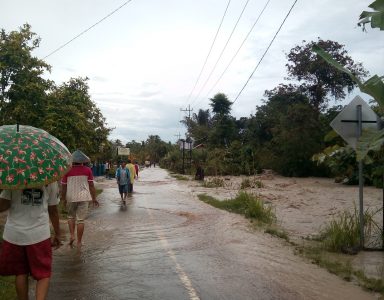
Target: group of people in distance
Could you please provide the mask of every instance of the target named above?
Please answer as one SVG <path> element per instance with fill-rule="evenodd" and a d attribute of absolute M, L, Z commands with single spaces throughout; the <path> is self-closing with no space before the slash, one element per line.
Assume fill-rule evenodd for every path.
<path fill-rule="evenodd" d="M 68 210 L 68 225 L 70 233 L 69 245 L 73 248 L 75 240 L 75 228 L 77 240 L 76 245 L 80 254 L 84 229 L 84 220 L 87 215 L 89 203 L 91 203 L 96 207 L 100 206 L 96 196 L 92 171 L 87 165 L 89 158 L 77 149 L 72 155 L 72 169 L 61 179 L 60 184 L 55 182 L 35 188 L 20 190 L 3 190 L 0 195 L 0 212 L 8 210 L 8 214 L 3 234 L 3 241 L 0 246 L 0 275 L 5 276 L 14 275 L 17 295 L 19 299 L 28 299 L 28 276 L 31 275 L 36 281 L 36 300 L 46 299 L 51 275 L 52 261 L 52 247 L 57 248 L 61 246 L 61 241 L 58 205 L 61 200 Z M 51 239 L 49 220 L 51 221 L 54 233 Z"/>
<path fill-rule="evenodd" d="M 126 200 L 127 196 L 133 192 L 133 188 L 134 180 L 138 178 L 138 174 L 139 170 L 138 164 L 133 164 L 131 160 L 129 158 L 128 161 L 121 161 L 115 175 L 123 207 L 124 206 L 126 206 Z"/>

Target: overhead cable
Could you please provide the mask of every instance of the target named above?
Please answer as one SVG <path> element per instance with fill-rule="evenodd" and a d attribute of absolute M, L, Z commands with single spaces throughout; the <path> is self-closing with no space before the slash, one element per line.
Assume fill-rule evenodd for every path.
<path fill-rule="evenodd" d="M 191 97 L 191 96 L 195 89 L 205 67 L 212 50 L 216 40 L 219 32 L 221 28 L 222 24 L 227 12 L 228 8 L 230 4 L 231 0 L 229 0 L 219 26 L 217 30 L 214 38 L 210 48 L 207 56 L 203 65 L 196 81 L 188 97 L 187 101 L 189 101 Z"/>
<path fill-rule="evenodd" d="M 201 88 L 198 94 L 195 98 L 194 101 L 199 97 L 202 91 L 206 85 L 214 71 L 224 52 L 236 28 L 249 2 L 249 0 L 247 0 L 233 28 L 231 33 L 226 42 L 215 64 L 208 77 Z"/>
<path fill-rule="evenodd" d="M 247 85 L 255 72 L 265 56 L 270 48 L 275 39 L 291 12 L 298 0 L 295 0 L 291 7 L 280 26 L 274 36 L 264 53 L 258 63 L 254 69 L 246 82 L 238 94 L 235 99 L 232 103 L 233 104 L 235 103 Z"/>
<path fill-rule="evenodd" d="M 91 26 L 77 35 L 73 38 L 50 53 L 44 57 L 42 58 L 45 59 L 57 52 L 75 40 L 102 22 L 106 19 L 108 18 L 119 10 L 133 0 L 128 0 L 113 11 L 107 15 Z"/>
<path fill-rule="evenodd" d="M 254 23 L 246 36 L 242 42 L 240 46 L 234 55 L 231 59 L 226 67 L 220 76 L 212 87 L 208 92 L 206 96 L 207 98 L 209 95 L 216 86 L 226 72 L 241 49 L 245 42 L 246 41 L 261 17 L 268 5 L 271 0 L 268 0 L 262 10 Z"/>

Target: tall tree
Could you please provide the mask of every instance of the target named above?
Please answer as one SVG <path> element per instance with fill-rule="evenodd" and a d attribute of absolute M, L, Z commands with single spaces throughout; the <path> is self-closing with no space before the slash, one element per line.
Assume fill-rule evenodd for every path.
<path fill-rule="evenodd" d="M 84 150 L 87 154 L 98 158 L 96 154 L 101 152 L 103 144 L 108 145 L 108 136 L 112 129 L 107 127 L 105 119 L 100 110 L 91 99 L 88 90 L 87 78 L 71 78 L 70 80 L 55 88 L 49 96 L 49 103 L 47 107 L 44 122 L 44 128 L 62 140 L 70 150 L 74 150 L 78 148 Z"/>
<path fill-rule="evenodd" d="M 147 159 L 148 159 L 155 162 L 159 162 L 161 158 L 165 156 L 167 154 L 168 150 L 168 144 L 161 140 L 161 138 L 157 135 L 150 135 L 147 139 L 144 144 L 145 146 L 145 152 L 148 154 Z"/>
<path fill-rule="evenodd" d="M 209 100 L 211 101 L 210 105 L 212 108 L 213 115 L 212 122 L 212 129 L 210 132 L 209 140 L 210 146 L 216 146 L 221 147 L 223 146 L 228 147 L 233 140 L 235 139 L 236 135 L 236 130 L 235 119 L 230 115 L 232 102 L 228 100 L 227 96 L 223 93 L 219 93 Z"/>
<path fill-rule="evenodd" d="M 316 45 L 328 52 L 333 58 L 357 77 L 365 77 L 368 73 L 363 67 L 361 63 L 355 63 L 352 58 L 348 56 L 344 46 L 336 42 L 328 40 L 323 40 L 319 38 L 316 42 L 312 41 L 303 45 L 298 45 L 290 50 L 287 55 L 288 61 L 287 66 L 289 78 L 294 80 L 298 80 L 302 85 L 303 90 L 308 96 L 312 105 L 319 111 L 326 108 L 330 96 L 337 100 L 342 99 L 346 96 L 346 92 L 350 92 L 355 88 L 356 84 L 347 74 L 335 68 L 331 68 L 325 61 L 312 51 L 312 47 Z"/>
<path fill-rule="evenodd" d="M 12 31 L 8 34 L 3 28 L 0 33 L 0 124 L 7 124 L 23 122 L 23 124 L 41 127 L 41 118 L 46 102 L 46 91 L 51 87 L 52 82 L 42 78 L 43 73 L 50 70 L 50 66 L 42 60 L 32 56 L 32 51 L 38 47 L 40 43 L 40 39 L 31 30 L 30 25 L 25 24 L 16 31 Z"/>
<path fill-rule="evenodd" d="M 206 142 L 212 122 L 210 113 L 208 109 L 207 110 L 199 109 L 198 113 L 193 113 L 192 118 L 185 117 L 185 119 L 181 122 L 185 124 L 187 128 L 188 136 L 192 137 L 195 141 L 199 143 Z"/>
<path fill-rule="evenodd" d="M 309 103 L 309 99 L 293 86 L 289 85 L 281 85 L 274 89 L 265 93 L 268 98 L 265 105 L 258 107 L 255 120 L 259 120 L 259 125 L 255 129 L 255 134 L 258 138 L 260 145 L 257 150 L 259 154 L 259 158 L 263 163 L 263 167 L 271 168 L 280 173 L 287 176 L 305 176 L 313 174 L 314 167 L 311 158 L 314 154 L 321 150 L 324 133 L 316 111 Z"/>

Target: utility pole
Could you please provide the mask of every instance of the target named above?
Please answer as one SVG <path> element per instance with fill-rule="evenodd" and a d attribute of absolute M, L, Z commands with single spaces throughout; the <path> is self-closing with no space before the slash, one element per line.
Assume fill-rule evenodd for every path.
<path fill-rule="evenodd" d="M 182 154 L 183 164 L 182 169 L 183 167 L 183 175 L 185 172 L 185 166 L 184 162 L 185 158 L 185 144 L 186 140 L 183 139 L 182 141 L 183 145 L 183 150 L 182 148 L 183 153 Z M 192 110 L 189 103 L 188 108 L 184 109 L 181 109 L 180 107 L 180 111 L 187 112 L 188 112 L 188 120 L 192 119 L 191 118 L 191 111 L 193 111 L 193 108 Z M 189 152 L 190 159 L 189 157 L 190 165 L 190 169 L 191 167 L 191 160 L 192 156 L 191 147 L 192 144 L 188 141 L 190 141 L 190 138 L 187 138 L 187 144 L 188 142 L 189 148 Z"/>
<path fill-rule="evenodd" d="M 191 111 L 192 111 L 194 110 L 190 108 L 190 105 L 187 106 L 189 107 L 185 109 L 181 109 L 180 107 L 180 111 L 187 112 L 188 112 L 188 119 L 192 118 L 191 117 Z"/>
<path fill-rule="evenodd" d="M 181 134 L 179 133 L 173 136 L 179 137 L 178 138 L 179 141 L 181 137 Z"/>

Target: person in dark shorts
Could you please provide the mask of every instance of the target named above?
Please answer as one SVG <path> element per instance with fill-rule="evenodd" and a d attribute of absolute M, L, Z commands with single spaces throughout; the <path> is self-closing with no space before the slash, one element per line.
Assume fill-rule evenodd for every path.
<path fill-rule="evenodd" d="M 125 207 L 126 203 L 126 199 L 128 191 L 128 185 L 130 178 L 130 172 L 126 167 L 126 162 L 122 161 L 120 166 L 116 171 L 116 172 L 115 176 L 117 181 L 119 192 L 121 197 L 122 203 Z"/>

